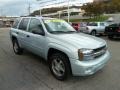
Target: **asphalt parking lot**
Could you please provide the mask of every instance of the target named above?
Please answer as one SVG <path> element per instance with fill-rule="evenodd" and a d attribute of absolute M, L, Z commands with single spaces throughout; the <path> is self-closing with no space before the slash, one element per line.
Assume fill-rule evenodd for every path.
<path fill-rule="evenodd" d="M 1 28 L 3 29 L 0 29 L 0 90 L 120 90 L 120 40 L 109 40 L 105 37 L 100 37 L 107 41 L 109 49 L 111 53 L 111 59 L 107 65 L 101 70 L 95 74 L 91 76 L 85 77 L 71 77 L 69 80 L 65 81 L 62 82 L 55 79 L 51 74 L 47 66 L 46 62 L 45 62 L 39 57 L 30 53 L 30 52 L 25 51 L 23 55 L 21 56 L 15 55 L 12 49 L 12 45 L 9 38 L 9 29 L 5 28 Z"/>

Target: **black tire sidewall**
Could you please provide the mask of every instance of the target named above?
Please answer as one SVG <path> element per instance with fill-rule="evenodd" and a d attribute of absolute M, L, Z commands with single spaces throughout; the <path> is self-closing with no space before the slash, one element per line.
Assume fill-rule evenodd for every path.
<path fill-rule="evenodd" d="M 96 36 L 96 31 L 97 30 L 93 30 L 91 33 L 91 35 Z M 93 35 L 93 31 L 95 34 L 95 35 Z"/>
<path fill-rule="evenodd" d="M 68 60 L 68 59 L 64 54 L 58 53 L 53 54 L 50 58 L 49 63 L 49 67 L 52 74 L 56 79 L 63 81 L 63 80 L 67 79 L 70 74 L 70 66 Z M 65 68 L 65 72 L 63 76 L 59 77 L 60 76 L 55 75 L 52 69 L 52 62 L 54 59 L 55 58 L 60 58 L 64 64 Z"/>
<path fill-rule="evenodd" d="M 20 47 L 18 42 L 17 39 L 14 39 L 13 42 L 13 49 L 15 54 L 21 55 L 23 52 L 23 51 Z M 16 50 L 14 48 L 15 42 L 16 44 L 18 47 L 17 53 Z"/>

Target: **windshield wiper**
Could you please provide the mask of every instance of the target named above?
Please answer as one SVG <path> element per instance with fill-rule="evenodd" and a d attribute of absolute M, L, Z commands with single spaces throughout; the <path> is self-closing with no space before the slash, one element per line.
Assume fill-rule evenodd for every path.
<path fill-rule="evenodd" d="M 65 32 L 72 33 L 77 31 L 67 31 Z"/>
<path fill-rule="evenodd" d="M 77 31 L 50 31 L 50 33 L 72 33 Z"/>

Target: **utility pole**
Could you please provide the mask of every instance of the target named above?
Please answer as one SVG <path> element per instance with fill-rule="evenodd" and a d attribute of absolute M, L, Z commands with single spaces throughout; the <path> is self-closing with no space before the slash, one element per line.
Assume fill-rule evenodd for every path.
<path fill-rule="evenodd" d="M 42 9 L 40 7 L 40 16 L 42 16 Z"/>
<path fill-rule="evenodd" d="M 28 13 L 30 16 L 31 12 L 31 5 L 29 1 L 28 8 Z"/>
<path fill-rule="evenodd" d="M 39 14 L 41 17 L 42 15 L 42 9 L 40 7 Z M 43 1 L 41 0 L 35 0 L 38 1 Z"/>
<path fill-rule="evenodd" d="M 69 12 L 70 6 L 70 0 L 68 0 L 68 24 L 70 20 L 70 10 Z"/>
<path fill-rule="evenodd" d="M 0 8 L 0 15 L 3 16 L 3 10 L 4 9 Z"/>

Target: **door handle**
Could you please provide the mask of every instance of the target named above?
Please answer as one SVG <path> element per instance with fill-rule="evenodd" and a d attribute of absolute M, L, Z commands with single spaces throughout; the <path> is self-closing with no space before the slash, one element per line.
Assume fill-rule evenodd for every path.
<path fill-rule="evenodd" d="M 28 34 L 26 37 L 30 37 Z"/>
<path fill-rule="evenodd" d="M 19 32 L 16 32 L 16 34 L 19 34 Z"/>

